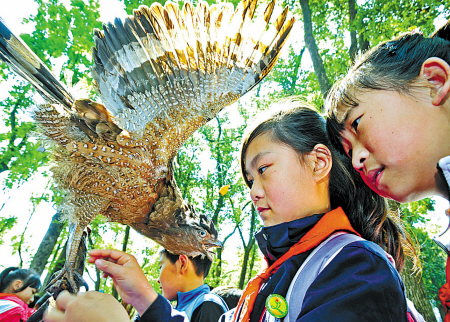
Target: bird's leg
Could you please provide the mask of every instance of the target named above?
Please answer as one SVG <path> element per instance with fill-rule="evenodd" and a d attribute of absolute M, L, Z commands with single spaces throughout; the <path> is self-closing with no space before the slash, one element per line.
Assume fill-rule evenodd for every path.
<path fill-rule="evenodd" d="M 78 223 L 71 223 L 69 226 L 69 237 L 66 255 L 66 261 L 63 268 L 58 272 L 55 275 L 48 284 L 46 290 L 54 295 L 55 299 L 61 290 L 67 290 L 72 293 L 76 293 L 79 291 L 80 285 L 86 285 L 81 275 L 83 274 L 87 248 L 85 238 L 83 240 L 83 233 L 85 226 Z"/>
<path fill-rule="evenodd" d="M 46 310 L 49 306 L 52 298 L 56 298 L 60 291 L 64 289 L 68 289 L 67 284 L 66 277 L 59 275 L 64 269 L 56 273 L 63 279 L 62 281 L 55 278 L 48 285 L 52 285 L 47 288 L 47 292 L 42 296 L 36 304 L 36 311 L 28 318 L 27 322 L 39 322 L 43 321 L 43 315 Z M 88 233 L 83 232 L 83 233 L 78 251 L 76 264 L 75 269 L 75 276 L 81 279 L 81 281 L 87 288 L 87 284 L 79 277 L 83 274 L 87 247 L 87 243 L 86 242 Z M 55 293 L 50 293 L 48 290 L 50 288 L 53 290 L 57 289 Z M 59 289 L 54 285 L 61 284 Z"/>

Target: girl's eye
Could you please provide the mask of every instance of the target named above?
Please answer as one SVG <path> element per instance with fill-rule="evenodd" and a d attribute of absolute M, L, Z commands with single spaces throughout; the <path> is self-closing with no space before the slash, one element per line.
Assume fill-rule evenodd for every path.
<path fill-rule="evenodd" d="M 259 167 L 258 171 L 260 174 L 264 174 L 263 173 L 267 168 L 267 166 L 264 166 L 260 168 Z"/>
<path fill-rule="evenodd" d="M 356 133 L 357 131 L 357 129 L 360 122 L 361 116 L 357 118 L 351 125 L 351 126 L 355 131 Z"/>

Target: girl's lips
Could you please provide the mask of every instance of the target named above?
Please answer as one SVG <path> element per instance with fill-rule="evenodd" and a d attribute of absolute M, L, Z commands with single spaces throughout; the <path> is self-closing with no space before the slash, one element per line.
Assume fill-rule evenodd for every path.
<path fill-rule="evenodd" d="M 257 210 L 259 214 L 260 214 L 266 210 L 270 209 L 268 208 L 258 207 Z"/>
<path fill-rule="evenodd" d="M 384 170 L 386 168 L 383 166 L 380 168 L 372 170 L 367 173 L 367 181 L 374 187 L 378 189 L 379 184 Z"/>
<path fill-rule="evenodd" d="M 378 189 L 381 178 L 384 172 L 385 167 L 383 166 L 378 172 L 376 175 L 375 180 L 375 185 L 377 189 Z"/>

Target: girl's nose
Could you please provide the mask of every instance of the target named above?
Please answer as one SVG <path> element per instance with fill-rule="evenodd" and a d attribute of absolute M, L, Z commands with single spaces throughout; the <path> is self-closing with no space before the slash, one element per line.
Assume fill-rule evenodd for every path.
<path fill-rule="evenodd" d="M 254 203 L 260 199 L 264 196 L 264 192 L 261 186 L 254 181 L 252 187 L 250 191 L 251 198 Z"/>
<path fill-rule="evenodd" d="M 364 163 L 369 157 L 369 152 L 366 148 L 359 144 L 353 148 L 352 153 L 352 164 L 355 170 L 359 172 L 365 171 L 364 170 Z"/>

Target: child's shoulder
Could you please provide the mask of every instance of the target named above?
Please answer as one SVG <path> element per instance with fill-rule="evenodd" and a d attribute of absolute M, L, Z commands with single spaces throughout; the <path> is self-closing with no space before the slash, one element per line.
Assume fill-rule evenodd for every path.
<path fill-rule="evenodd" d="M 366 240 L 352 242 L 341 249 L 341 250 L 328 264 L 321 272 L 314 282 L 315 287 L 321 288 L 325 286 L 329 288 L 337 287 L 338 288 L 347 288 L 349 284 L 356 289 L 363 288 L 366 283 L 378 282 L 371 286 L 381 290 L 386 289 L 390 289 L 396 292 L 402 293 L 404 288 L 402 280 L 394 265 L 381 247 L 374 243 Z"/>
<path fill-rule="evenodd" d="M 394 279 L 402 283 L 400 276 L 395 267 L 395 263 L 392 257 L 388 254 L 376 243 L 366 240 L 359 241 L 356 241 L 346 245 L 331 263 L 331 267 L 334 265 L 340 266 L 345 265 L 348 271 L 355 270 L 353 271 L 365 272 L 368 274 L 378 274 L 389 275 Z"/>
<path fill-rule="evenodd" d="M 361 249 L 361 252 L 366 252 L 373 255 L 374 256 L 380 257 L 380 259 L 387 261 L 391 264 L 391 262 L 386 253 L 379 245 L 373 242 L 366 240 L 359 240 L 361 241 L 357 241 L 350 243 L 343 248 L 343 251 L 347 246 L 349 249 Z"/>
<path fill-rule="evenodd" d="M 309 316 L 311 321 L 321 321 L 332 316 L 334 321 L 354 321 L 356 317 L 361 317 L 360 320 L 387 321 L 405 321 L 406 303 L 403 284 L 399 275 L 381 247 L 369 241 L 362 240 L 352 242 L 341 249 L 339 253 L 333 258 L 317 277 L 306 292 L 302 311 Z M 393 307 L 391 303 L 397 303 Z"/>

